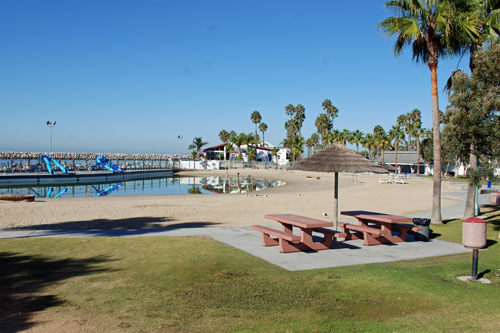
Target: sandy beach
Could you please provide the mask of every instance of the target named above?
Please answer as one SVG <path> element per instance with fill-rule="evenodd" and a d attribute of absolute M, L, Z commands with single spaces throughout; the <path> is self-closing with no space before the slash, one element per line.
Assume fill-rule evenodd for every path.
<path fill-rule="evenodd" d="M 34 202 L 12 202 L 0 201 L 1 218 L 0 229 L 22 228 L 45 229 L 96 229 L 222 226 L 248 226 L 254 224 L 274 224 L 262 217 L 268 213 L 293 213 L 326 220 L 333 220 L 333 174 L 296 171 L 286 171 L 247 169 L 230 170 L 230 176 L 239 172 L 241 176 L 251 175 L 258 178 L 278 179 L 287 182 L 285 186 L 247 194 L 123 196 L 45 199 L 38 199 Z M 428 178 L 411 178 L 406 180 L 407 184 L 379 184 L 378 179 L 382 176 L 370 174 L 340 174 L 339 197 L 339 210 L 369 210 L 410 216 L 413 214 L 432 209 L 432 180 Z M 447 197 L 445 193 L 459 190 L 450 187 L 449 183 L 444 182 L 442 203 L 443 207 L 457 203 L 457 199 Z M 226 175 L 226 171 L 203 171 L 199 172 L 182 172 L 180 176 Z M 340 216 L 341 221 L 350 219 Z"/>

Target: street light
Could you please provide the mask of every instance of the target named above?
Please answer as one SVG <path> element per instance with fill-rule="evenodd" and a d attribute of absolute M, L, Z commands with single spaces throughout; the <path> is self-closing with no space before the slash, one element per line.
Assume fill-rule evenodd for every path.
<path fill-rule="evenodd" d="M 50 128 L 50 137 L 49 150 L 49 154 L 51 153 L 52 147 L 52 130 L 55 125 L 56 125 L 56 121 L 50 122 L 52 121 L 47 121 L 46 125 Z"/>
<path fill-rule="evenodd" d="M 178 163 L 179 169 L 181 168 L 180 163 L 180 145 L 183 138 L 182 134 L 177 136 L 178 142 Z"/>

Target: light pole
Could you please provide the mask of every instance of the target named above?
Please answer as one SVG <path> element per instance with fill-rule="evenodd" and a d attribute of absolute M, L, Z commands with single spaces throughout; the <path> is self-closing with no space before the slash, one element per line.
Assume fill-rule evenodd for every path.
<path fill-rule="evenodd" d="M 177 136 L 178 140 L 178 159 L 179 169 L 181 168 L 180 159 L 180 145 L 183 138 L 182 134 Z"/>
<path fill-rule="evenodd" d="M 49 150 L 49 154 L 51 153 L 52 147 L 52 130 L 55 125 L 56 125 L 56 121 L 50 122 L 52 121 L 47 121 L 46 125 L 50 128 L 50 137 Z"/>

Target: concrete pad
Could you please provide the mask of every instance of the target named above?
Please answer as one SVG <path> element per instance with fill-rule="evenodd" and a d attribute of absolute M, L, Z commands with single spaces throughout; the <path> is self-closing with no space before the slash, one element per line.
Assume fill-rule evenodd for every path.
<path fill-rule="evenodd" d="M 263 247 L 260 233 L 247 228 L 241 228 L 231 228 L 232 232 L 222 232 L 218 230 L 211 233 L 210 237 L 255 256 L 275 265 L 291 271 L 344 266 L 388 262 L 465 253 L 472 252 L 461 244 L 437 240 L 425 242 L 412 241 L 388 245 L 366 246 L 362 240 L 341 241 L 333 244 L 332 249 L 314 252 L 279 253 L 279 246 Z M 230 229 L 228 228 L 210 228 L 214 229 Z"/>
<path fill-rule="evenodd" d="M 148 229 L 104 230 L 24 230 L 0 231 L 0 238 L 58 237 L 108 237 L 171 236 L 206 236 L 262 259 L 270 263 L 291 271 L 377 263 L 397 261 L 472 252 L 465 248 L 461 244 L 437 240 L 426 242 L 412 241 L 388 245 L 365 246 L 362 240 L 341 241 L 333 244 L 331 249 L 314 252 L 280 253 L 279 246 L 263 247 L 260 233 L 245 227 L 212 227 L 210 228 L 181 228 L 168 230 Z"/>

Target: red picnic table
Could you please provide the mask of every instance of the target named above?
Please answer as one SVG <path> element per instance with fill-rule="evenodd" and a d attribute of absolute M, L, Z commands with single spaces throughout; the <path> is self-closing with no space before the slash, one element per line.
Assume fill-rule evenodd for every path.
<path fill-rule="evenodd" d="M 281 252 L 285 253 L 312 250 L 316 251 L 329 249 L 333 241 L 333 237 L 340 238 L 345 237 L 345 234 L 337 232 L 333 230 L 324 228 L 333 226 L 332 222 L 325 221 L 293 214 L 267 214 L 263 217 L 269 219 L 279 222 L 282 226 L 282 231 L 258 225 L 251 226 L 253 229 L 261 232 L 264 246 L 270 246 L 279 245 Z M 322 241 L 317 242 L 313 240 L 312 232 L 322 233 L 324 237 Z M 293 227 L 299 228 L 301 232 L 300 236 L 293 234 Z M 277 239 L 271 238 L 271 236 L 277 237 Z"/>
<path fill-rule="evenodd" d="M 411 217 L 380 213 L 368 211 L 359 210 L 357 211 L 342 211 L 341 214 L 354 217 L 358 220 L 361 227 L 366 228 L 366 232 L 359 233 L 354 235 L 355 238 L 360 238 L 364 239 L 366 245 L 375 245 L 387 243 L 396 243 L 406 241 L 407 235 L 410 230 L 415 231 L 422 230 L 422 227 L 411 224 L 400 224 L 407 222 L 414 222 Z M 397 232 L 397 234 L 393 234 L 393 230 Z M 371 229 L 374 232 L 370 232 Z"/>

